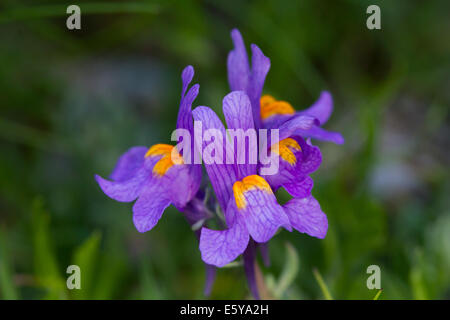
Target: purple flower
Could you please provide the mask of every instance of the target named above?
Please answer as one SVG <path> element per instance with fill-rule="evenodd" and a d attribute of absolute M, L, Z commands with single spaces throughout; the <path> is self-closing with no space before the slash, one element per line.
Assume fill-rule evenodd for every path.
<path fill-rule="evenodd" d="M 277 128 L 297 118 L 305 116 L 311 116 L 317 119 L 318 123 L 307 129 L 301 128 L 297 128 L 293 133 L 302 137 L 308 137 L 320 140 L 331 141 L 337 144 L 343 144 L 344 140 L 341 134 L 336 132 L 330 132 L 320 127 L 326 123 L 333 110 L 333 103 L 331 94 L 326 91 L 322 92 L 318 100 L 309 108 L 303 111 L 295 112 L 294 108 L 287 102 L 283 101 L 279 101 L 268 95 L 261 96 L 264 84 L 265 78 L 270 68 L 270 61 L 255 44 L 251 44 L 252 58 L 252 65 L 250 70 L 246 49 L 242 36 L 238 30 L 234 29 L 230 34 L 234 44 L 234 49 L 228 54 L 228 78 L 231 90 L 241 90 L 246 92 L 250 98 L 252 106 L 253 117 L 257 128 L 263 127 L 268 129 Z"/>
<path fill-rule="evenodd" d="M 108 181 L 98 175 L 94 176 L 103 192 L 112 199 L 122 202 L 130 202 L 138 199 L 133 206 L 133 222 L 139 232 L 145 232 L 152 229 L 157 223 L 166 208 L 171 204 L 181 210 L 193 199 L 199 189 L 201 181 L 201 166 L 185 164 L 183 156 L 179 154 L 176 147 L 165 144 L 156 144 L 149 148 L 141 146 L 132 147 L 120 157 Z M 182 77 L 183 85 L 180 106 L 177 122 L 177 128 L 185 129 L 193 134 L 193 127 L 191 106 L 198 94 L 200 85 L 196 84 L 187 91 L 188 86 L 192 80 L 195 70 L 189 65 L 183 70 Z"/>
<path fill-rule="evenodd" d="M 130 202 L 137 199 L 133 207 L 133 221 L 138 231 L 143 232 L 149 231 L 155 226 L 167 207 L 172 204 L 182 211 L 191 226 L 210 217 L 203 201 L 203 190 L 199 190 L 202 178 L 201 165 L 193 164 L 185 164 L 184 158 L 173 145 L 157 144 L 149 148 L 141 146 L 131 148 L 120 157 L 110 177 L 111 180 L 107 180 L 97 175 L 95 177 L 103 192 L 112 199 L 123 202 Z M 196 84 L 187 90 L 194 75 L 194 70 L 192 66 L 187 66 L 182 73 L 182 80 L 183 86 L 176 128 L 188 130 L 193 138 L 192 104 L 198 94 L 200 85 Z M 204 292 L 207 297 L 210 293 L 217 269 L 213 266 L 205 264 L 206 272 L 206 279 Z M 198 229 L 195 236 L 200 237 Z"/>
<path fill-rule="evenodd" d="M 281 226 L 291 232 L 291 226 L 300 231 L 319 237 L 324 237 L 327 227 L 326 217 L 317 202 L 310 196 L 300 199 L 293 199 L 283 206 L 278 203 L 270 185 L 264 178 L 257 174 L 257 166 L 249 163 L 241 164 L 228 164 L 225 160 L 228 149 L 222 152 L 223 160 L 220 164 L 215 163 L 205 164 L 205 168 L 224 214 L 228 228 L 224 230 L 213 230 L 206 228 L 202 229 L 200 239 L 200 249 L 203 259 L 206 263 L 221 267 L 229 263 L 245 251 L 251 238 L 258 243 L 265 243 L 270 240 Z M 223 111 L 228 129 L 255 129 L 250 98 L 242 91 L 234 91 L 226 96 L 223 101 Z M 194 119 L 202 122 L 202 130 L 216 129 L 221 132 L 222 137 L 226 137 L 225 128 L 215 112 L 207 107 L 197 107 L 193 112 Z M 293 167 L 305 174 L 315 169 L 314 165 Z M 201 145 L 195 144 L 201 151 L 207 147 L 207 142 L 203 141 Z M 223 149 L 229 148 L 229 144 L 223 143 Z M 304 148 L 310 150 L 305 142 Z M 301 144 L 304 140 L 298 140 Z"/>
<path fill-rule="evenodd" d="M 206 263 L 207 281 L 204 293 L 208 294 L 215 276 L 215 266 L 222 267 L 243 254 L 244 267 L 251 291 L 255 298 L 259 297 L 256 283 L 255 268 L 256 247 L 260 250 L 268 264 L 267 243 L 281 227 L 292 232 L 292 228 L 317 238 L 325 238 L 328 226 L 327 217 L 311 194 L 313 181 L 310 176 L 321 164 L 322 156 L 319 148 L 311 143 L 310 138 L 343 143 L 342 135 L 321 128 L 331 115 L 333 107 L 331 95 L 324 91 L 317 102 L 306 110 L 296 112 L 289 103 L 262 94 L 265 79 L 270 67 L 270 61 L 255 44 L 251 46 L 252 63 L 250 67 L 243 40 L 238 30 L 233 30 L 231 34 L 235 47 L 228 56 L 228 78 L 232 92 L 223 98 L 223 112 L 228 129 L 237 131 L 238 145 L 235 152 L 235 142 L 215 112 L 210 108 L 201 106 L 192 111 L 192 104 L 198 94 L 199 85 L 195 84 L 188 90 L 195 72 L 190 65 L 184 69 L 182 75 L 182 93 L 176 128 L 177 137 L 184 144 L 175 146 L 165 144 L 157 144 L 149 148 L 140 146 L 131 148 L 121 156 L 108 180 L 96 175 L 96 179 L 103 192 L 111 198 L 123 202 L 136 201 L 133 206 L 133 222 L 139 232 L 146 232 L 155 226 L 168 206 L 172 204 L 183 214 L 199 239 L 202 259 Z M 216 215 L 208 209 L 216 205 L 206 195 L 204 186 L 200 187 L 202 180 L 202 169 L 200 164 L 190 162 L 199 154 L 205 156 L 209 150 L 213 161 L 204 159 L 204 165 L 225 221 L 218 219 L 220 231 L 201 227 L 206 220 Z M 256 142 L 239 139 L 240 134 L 254 133 L 256 128 L 270 133 L 271 139 L 262 144 L 262 136 L 254 135 Z M 283 205 L 279 204 L 273 192 L 281 187 L 285 188 L 293 198 Z M 276 172 L 268 172 L 262 154 L 268 154 L 279 163 Z M 193 119 L 201 123 L 200 127 L 194 126 Z M 242 162 L 242 153 L 247 158 Z M 186 141 L 189 148 L 184 148 Z"/>

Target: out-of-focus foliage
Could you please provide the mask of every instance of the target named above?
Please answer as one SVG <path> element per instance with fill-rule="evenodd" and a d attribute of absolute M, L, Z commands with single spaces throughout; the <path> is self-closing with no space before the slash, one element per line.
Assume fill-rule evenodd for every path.
<path fill-rule="evenodd" d="M 109 200 L 94 183 L 94 172 L 107 177 L 119 155 L 131 146 L 169 142 L 176 118 L 181 87 L 180 72 L 185 65 L 193 64 L 201 89 L 195 105 L 208 105 L 220 111 L 222 97 L 227 93 L 226 56 L 232 46 L 228 31 L 237 26 L 248 43 L 257 43 L 272 62 L 264 91 L 291 103 L 299 109 L 309 106 L 325 88 L 333 94 L 336 109 L 326 128 L 342 132 L 347 142 L 342 146 L 318 142 L 323 152 L 323 166 L 316 172 L 313 193 L 329 217 L 329 232 L 323 241 L 299 233 L 283 231 L 270 243 L 272 266 L 260 268 L 272 297 L 287 299 L 321 299 L 325 298 L 312 272 L 316 268 L 334 299 L 373 299 L 378 291 L 366 288 L 366 268 L 373 263 L 381 267 L 383 291 L 379 299 L 450 299 L 450 243 L 449 164 L 450 42 L 445 38 L 450 28 L 449 1 L 279 1 L 77 1 L 82 10 L 82 30 L 69 32 L 66 27 L 66 0 L 2 0 L 0 6 L 0 299 L 18 299 L 202 298 L 204 271 L 196 240 L 184 218 L 173 208 L 168 209 L 155 229 L 142 235 L 133 228 L 130 205 Z M 219 271 L 211 298 L 247 298 L 248 293 L 242 268 L 225 268 Z M 66 290 L 66 267 L 77 263 L 82 269 L 82 291 Z M 366 29 L 366 7 L 372 3 L 381 6 L 382 31 Z M 279 192 L 280 199 L 288 200 L 286 193 Z"/>

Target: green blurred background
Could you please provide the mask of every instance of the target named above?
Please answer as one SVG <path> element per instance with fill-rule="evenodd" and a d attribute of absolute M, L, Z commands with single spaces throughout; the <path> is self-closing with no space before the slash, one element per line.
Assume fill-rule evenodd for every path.
<path fill-rule="evenodd" d="M 118 203 L 106 197 L 94 182 L 94 172 L 107 177 L 119 155 L 131 146 L 170 142 L 170 135 L 175 125 L 181 86 L 180 74 L 185 65 L 193 64 L 201 89 L 195 105 L 207 105 L 220 112 L 222 97 L 227 94 L 226 57 L 232 45 L 228 32 L 237 26 L 248 44 L 256 42 L 272 62 L 264 91 L 303 109 L 315 101 L 322 89 L 332 91 L 336 110 L 325 128 L 342 132 L 347 141 L 343 146 L 318 142 L 323 152 L 323 166 L 312 176 L 315 180 L 314 194 L 329 218 L 329 231 L 324 241 L 286 230 L 271 241 L 272 267 L 261 267 L 272 296 L 283 299 L 324 299 L 313 270 L 319 270 L 334 299 L 372 299 L 377 291 L 366 289 L 367 267 L 373 264 L 381 266 L 382 299 L 450 299 L 449 113 L 450 95 L 450 1 L 436 1 L 240 1 L 72 1 L 82 8 L 82 30 L 69 31 L 66 27 L 66 7 L 73 2 L 42 0 L 1 0 L 0 11 L 0 298 L 9 299 L 155 299 L 202 299 L 204 271 L 196 239 L 182 215 L 171 207 L 153 230 L 142 235 L 135 230 L 131 217 L 131 204 Z M 249 296 L 242 267 L 220 269 L 210 298 L 241 299 Z M 82 290 L 66 290 L 66 267 L 77 263 L 82 269 Z M 366 29 L 366 7 L 371 4 L 380 5 L 382 30 Z"/>

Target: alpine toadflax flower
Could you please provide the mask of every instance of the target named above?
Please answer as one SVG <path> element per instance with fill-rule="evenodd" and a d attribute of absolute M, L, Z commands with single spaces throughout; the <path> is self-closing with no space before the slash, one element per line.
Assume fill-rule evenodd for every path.
<path fill-rule="evenodd" d="M 166 208 L 172 204 L 181 211 L 196 194 L 201 182 L 201 166 L 194 164 L 185 164 L 183 157 L 174 146 L 166 144 L 156 144 L 149 148 L 141 146 L 133 147 L 121 156 L 108 181 L 96 174 L 96 179 L 103 192 L 112 199 L 122 202 L 130 202 L 137 199 L 133 207 L 133 222 L 139 232 L 146 232 L 155 226 Z M 193 134 L 192 112 L 191 107 L 198 94 L 200 85 L 196 84 L 187 91 L 194 74 L 193 67 L 187 66 L 182 73 L 182 81 L 183 85 L 179 112 L 177 122 L 177 128 L 185 129 Z"/>
<path fill-rule="evenodd" d="M 228 55 L 227 67 L 229 84 L 232 92 L 224 97 L 222 107 L 227 129 L 214 111 L 203 105 L 192 110 L 192 104 L 198 95 L 199 85 L 195 84 L 187 90 L 195 73 L 190 65 L 182 71 L 182 92 L 176 127 L 176 138 L 181 145 L 156 144 L 149 148 L 141 146 L 131 148 L 121 156 L 108 180 L 96 175 L 96 179 L 103 192 L 111 198 L 123 202 L 136 201 L 133 206 L 133 222 L 139 232 L 146 232 L 155 226 L 166 208 L 171 204 L 184 214 L 200 242 L 201 257 L 207 265 L 207 280 L 205 292 L 209 292 L 215 273 L 214 266 L 223 267 L 242 254 L 246 274 L 250 290 L 255 298 L 259 297 L 255 273 L 255 248 L 259 247 L 267 262 L 267 244 L 279 229 L 295 230 L 319 238 L 324 238 L 328 228 L 328 221 L 317 200 L 312 196 L 313 180 L 310 175 L 319 168 L 322 161 L 320 149 L 312 144 L 311 138 L 333 142 L 340 144 L 345 141 L 339 133 L 328 131 L 322 128 L 332 113 L 333 103 L 331 95 L 325 90 L 312 106 L 302 111 L 295 111 L 291 104 L 268 95 L 262 95 L 265 80 L 270 68 L 270 61 L 256 45 L 251 45 L 252 59 L 251 68 L 241 34 L 235 29 L 230 33 L 235 47 Z M 216 196 L 215 200 L 208 197 L 207 181 L 202 181 L 202 170 L 200 162 L 195 161 L 199 155 L 203 158 L 207 176 Z M 284 188 L 292 197 L 286 204 L 280 204 L 274 193 L 280 188 Z M 208 222 L 215 217 L 220 230 L 211 229 Z M 276 171 L 271 170 L 273 162 L 267 160 L 265 155 L 276 163 Z M 270 138 L 263 137 L 264 133 L 270 133 Z"/>

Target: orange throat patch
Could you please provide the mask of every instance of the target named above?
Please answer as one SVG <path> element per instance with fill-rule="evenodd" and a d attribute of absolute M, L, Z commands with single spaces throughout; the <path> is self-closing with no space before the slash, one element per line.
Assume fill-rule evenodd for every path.
<path fill-rule="evenodd" d="M 301 151 L 301 148 L 297 141 L 291 138 L 286 138 L 271 146 L 271 151 L 279 155 L 282 159 L 286 161 L 291 165 L 295 165 L 297 161 L 297 160 L 294 153 L 296 151 Z"/>
<path fill-rule="evenodd" d="M 236 204 L 238 209 L 242 209 L 247 206 L 247 202 L 244 194 L 248 191 L 257 189 L 262 190 L 269 193 L 272 193 L 272 189 L 265 179 L 258 175 L 251 175 L 244 178 L 240 181 L 236 181 L 233 186 L 233 193 L 235 198 Z"/>
<path fill-rule="evenodd" d="M 264 120 L 274 115 L 293 115 L 295 112 L 294 108 L 287 102 L 274 99 L 271 95 L 263 95 L 260 100 L 260 108 L 261 118 Z"/>
<path fill-rule="evenodd" d="M 160 160 L 156 163 L 152 170 L 155 175 L 160 176 L 165 175 L 168 170 L 174 165 L 179 165 L 184 163 L 183 158 L 174 146 L 165 144 L 156 144 L 149 148 L 149 149 L 145 155 L 145 157 L 162 156 Z"/>

